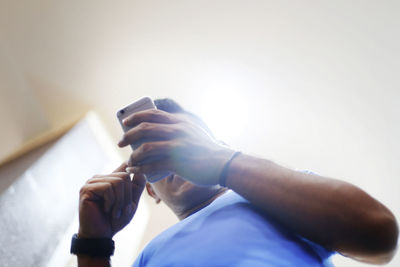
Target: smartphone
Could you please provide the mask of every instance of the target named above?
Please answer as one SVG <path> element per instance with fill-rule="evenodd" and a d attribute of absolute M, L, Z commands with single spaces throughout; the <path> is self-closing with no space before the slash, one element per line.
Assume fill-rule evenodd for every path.
<path fill-rule="evenodd" d="M 143 97 L 124 107 L 117 112 L 117 117 L 119 121 L 124 132 L 126 132 L 133 127 L 128 127 L 123 124 L 122 121 L 129 116 L 137 112 L 150 109 L 157 109 L 153 101 L 150 97 Z M 163 172 L 153 172 L 145 175 L 147 182 L 153 183 L 165 178 L 172 173 L 164 170 Z M 136 143 L 130 145 L 133 150 L 137 149 L 141 144 L 145 142 L 154 141 L 153 139 L 148 139 L 144 138 L 141 143 Z M 157 160 L 157 158 L 151 158 L 142 163 L 148 163 Z"/>

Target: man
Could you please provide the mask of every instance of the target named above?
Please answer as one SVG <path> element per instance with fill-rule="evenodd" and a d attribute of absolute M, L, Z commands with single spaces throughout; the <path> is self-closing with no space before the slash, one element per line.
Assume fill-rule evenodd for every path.
<path fill-rule="evenodd" d="M 127 118 L 123 123 L 134 128 L 125 133 L 118 145 L 122 147 L 149 139 L 133 152 L 127 164 L 121 166 L 111 174 L 94 176 L 81 188 L 79 213 L 80 217 L 79 233 L 73 238 L 72 252 L 78 255 L 78 266 L 110 266 L 109 258 L 112 253 L 113 245 L 111 237 L 131 221 L 144 187 L 157 202 L 164 201 L 181 221 L 155 238 L 144 250 L 135 261 L 134 266 L 330 266 L 329 256 L 335 251 L 359 261 L 376 264 L 386 263 L 393 257 L 397 243 L 398 229 L 394 216 L 387 208 L 360 189 L 346 182 L 309 173 L 296 171 L 280 166 L 268 160 L 237 152 L 217 142 L 212 136 L 206 125 L 196 116 L 184 110 L 171 99 L 155 100 L 158 110 L 150 110 L 137 113 Z M 167 170 L 175 173 L 153 184 L 145 183 L 143 174 Z M 135 173 L 132 181 L 128 172 Z"/>

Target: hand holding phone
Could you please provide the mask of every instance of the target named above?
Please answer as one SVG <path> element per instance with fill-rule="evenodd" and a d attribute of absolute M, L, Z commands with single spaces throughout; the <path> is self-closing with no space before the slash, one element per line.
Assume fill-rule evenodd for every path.
<path fill-rule="evenodd" d="M 137 112 L 150 109 L 157 109 L 153 101 L 150 97 L 142 97 L 129 105 L 121 109 L 117 113 L 117 117 L 119 121 L 124 132 L 126 132 L 133 127 L 128 127 L 123 124 L 122 121 L 129 116 Z M 165 172 L 156 172 L 145 174 L 146 180 L 151 183 L 153 183 L 165 178 L 172 173 L 167 171 Z M 131 144 L 132 151 L 136 149 L 143 143 L 147 141 L 153 141 L 152 139 L 148 139 L 144 138 L 141 143 Z M 151 162 L 157 159 L 150 159 L 146 162 Z"/>

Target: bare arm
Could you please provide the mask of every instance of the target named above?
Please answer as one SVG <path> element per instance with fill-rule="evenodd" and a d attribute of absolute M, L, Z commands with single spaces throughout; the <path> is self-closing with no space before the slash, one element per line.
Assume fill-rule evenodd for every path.
<path fill-rule="evenodd" d="M 228 171 L 227 180 L 227 186 L 243 196 L 289 229 L 319 244 L 353 258 L 361 261 L 380 264 L 389 261 L 393 256 L 397 241 L 398 231 L 396 221 L 392 213 L 383 205 L 363 191 L 355 186 L 342 181 L 291 170 L 280 166 L 270 161 L 245 155 L 241 155 L 234 159 Z"/>

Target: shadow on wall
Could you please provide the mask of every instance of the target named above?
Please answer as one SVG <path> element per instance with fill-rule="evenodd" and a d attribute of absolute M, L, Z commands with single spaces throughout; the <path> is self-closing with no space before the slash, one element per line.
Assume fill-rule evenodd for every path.
<path fill-rule="evenodd" d="M 35 95 L 29 87 L 24 77 L 17 69 L 12 59 L 4 48 L 0 42 L 0 120 L 2 124 L 2 128 L 0 142 L 0 161 L 6 157 L 20 146 L 26 141 L 49 128 L 49 124 L 45 114 L 39 104 Z"/>
<path fill-rule="evenodd" d="M 71 94 L 68 94 L 69 90 L 39 77 L 28 74 L 27 77 L 27 81 L 30 86 L 37 97 L 39 103 L 45 112 L 49 121 L 53 128 L 58 127 L 64 123 L 75 121 L 80 118 L 87 112 L 93 108 L 75 95 Z"/>
<path fill-rule="evenodd" d="M 0 168 L 0 228 L 3 232 L 0 236 L 0 243 L 8 245 L 0 247 L 0 266 L 46 266 L 50 259 L 54 264 L 49 266 L 64 266 L 72 257 L 69 253 L 68 247 L 60 247 L 60 244 L 67 244 L 73 233 L 66 233 L 77 215 L 79 189 L 85 181 L 95 173 L 102 173 L 121 161 L 108 136 L 98 121 L 96 116 L 90 113 L 62 137 L 35 150 Z M 14 253 L 17 251 L 24 251 L 24 253 Z"/>

